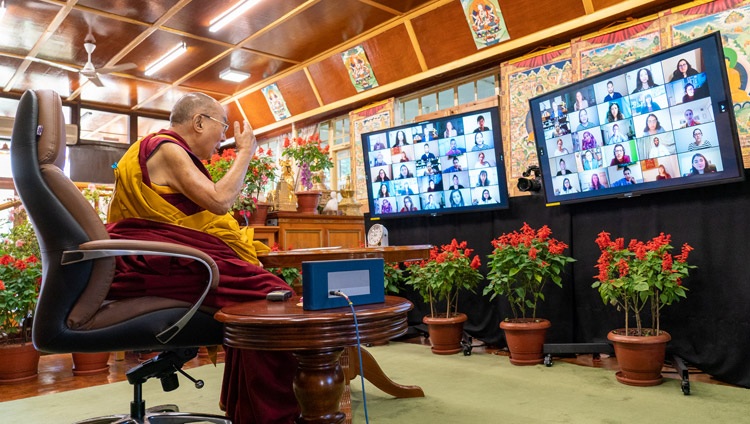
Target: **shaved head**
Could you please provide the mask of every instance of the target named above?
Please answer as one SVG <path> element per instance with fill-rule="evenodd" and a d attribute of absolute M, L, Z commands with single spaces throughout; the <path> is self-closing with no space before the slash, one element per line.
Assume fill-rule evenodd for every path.
<path fill-rule="evenodd" d="M 220 104 L 213 98 L 203 93 L 196 93 L 184 94 L 175 104 L 170 115 L 170 124 L 173 126 L 187 122 L 196 114 L 201 113 L 206 113 L 210 114 L 215 111 L 223 110 Z"/>

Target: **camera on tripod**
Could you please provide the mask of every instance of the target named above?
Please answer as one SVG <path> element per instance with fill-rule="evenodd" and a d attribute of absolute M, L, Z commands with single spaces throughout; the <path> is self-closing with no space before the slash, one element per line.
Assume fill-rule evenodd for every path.
<path fill-rule="evenodd" d="M 541 176 L 541 169 L 536 165 L 531 165 L 522 173 L 523 177 L 518 179 L 517 186 L 518 190 L 524 192 L 538 192 L 542 189 Z M 532 176 L 532 173 L 534 178 L 528 178 Z"/>

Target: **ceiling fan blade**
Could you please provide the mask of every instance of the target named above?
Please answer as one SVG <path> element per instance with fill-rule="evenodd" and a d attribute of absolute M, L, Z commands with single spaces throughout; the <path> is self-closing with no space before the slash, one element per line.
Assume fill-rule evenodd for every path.
<path fill-rule="evenodd" d="M 80 69 L 54 62 L 38 58 L 32 57 L 28 57 L 25 59 L 38 63 L 45 64 L 51 66 L 71 72 L 76 72 L 76 73 L 80 71 Z"/>
<path fill-rule="evenodd" d="M 101 68 L 97 70 L 98 73 L 103 74 L 111 73 L 116 72 L 120 72 L 132 69 L 137 68 L 137 65 L 133 63 L 123 63 L 125 64 L 120 64 L 110 67 Z"/>
<path fill-rule="evenodd" d="M 99 74 L 94 73 L 93 75 L 84 75 L 88 80 L 98 87 L 104 87 L 104 85 L 100 79 L 98 75 Z"/>

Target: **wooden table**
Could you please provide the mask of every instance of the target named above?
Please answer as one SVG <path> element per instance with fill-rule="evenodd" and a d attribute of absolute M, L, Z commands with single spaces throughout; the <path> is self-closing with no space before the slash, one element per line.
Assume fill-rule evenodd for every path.
<path fill-rule="evenodd" d="M 333 248 L 303 249 L 259 254 L 258 258 L 265 267 L 301 267 L 302 262 L 311 261 L 356 259 L 373 258 L 383 258 L 386 263 L 424 259 L 429 257 L 429 250 L 434 246 L 430 245 L 409 245 L 405 246 L 370 247 L 362 248 Z"/>
<path fill-rule="evenodd" d="M 345 348 L 357 344 L 354 322 L 350 307 L 306 312 L 299 304 L 299 298 L 295 297 L 285 302 L 272 302 L 261 300 L 242 303 L 222 308 L 216 315 L 216 319 L 224 323 L 225 329 L 224 343 L 235 348 L 279 351 L 284 350 L 292 351 L 299 363 L 294 379 L 294 391 L 301 408 L 301 414 L 297 423 L 343 423 L 346 417 L 340 410 L 339 404 L 347 383 L 339 359 Z M 405 333 L 407 329 L 407 313 L 413 306 L 407 299 L 387 295 L 384 303 L 355 306 L 361 343 L 384 342 Z"/>

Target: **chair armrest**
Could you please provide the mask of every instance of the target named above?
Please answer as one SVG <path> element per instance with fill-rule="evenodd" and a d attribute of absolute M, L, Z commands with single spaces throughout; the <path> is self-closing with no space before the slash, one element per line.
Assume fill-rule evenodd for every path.
<path fill-rule="evenodd" d="M 204 265 L 209 273 L 207 284 L 202 294 L 196 303 L 175 323 L 156 335 L 157 340 L 164 344 L 168 343 L 175 335 L 179 333 L 190 320 L 202 304 L 210 290 L 218 286 L 220 274 L 218 267 L 214 260 L 206 253 L 197 249 L 182 245 L 164 242 L 133 240 L 108 239 L 87 242 L 82 244 L 75 250 L 64 251 L 60 264 L 65 265 L 107 257 L 142 255 L 165 256 L 192 259 Z"/>

